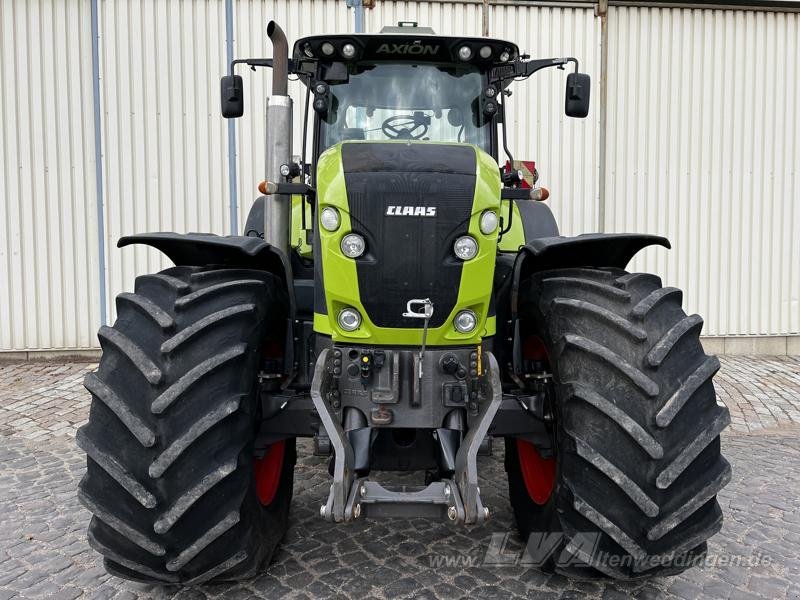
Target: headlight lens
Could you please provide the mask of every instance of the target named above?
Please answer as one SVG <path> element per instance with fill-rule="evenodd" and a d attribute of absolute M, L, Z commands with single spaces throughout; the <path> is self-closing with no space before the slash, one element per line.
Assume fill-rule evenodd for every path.
<path fill-rule="evenodd" d="M 468 46 L 462 46 L 458 51 L 459 58 L 463 61 L 468 61 L 472 56 L 472 49 Z"/>
<path fill-rule="evenodd" d="M 472 237 L 467 235 L 468 236 L 463 236 L 457 239 L 454 244 L 454 251 L 457 257 L 465 261 L 474 258 L 478 252 L 478 245 L 476 240 Z"/>
<path fill-rule="evenodd" d="M 340 224 L 340 217 L 339 212 L 336 208 L 330 207 L 325 207 L 321 213 L 320 220 L 322 227 L 328 231 L 336 231 Z"/>
<path fill-rule="evenodd" d="M 337 320 L 340 327 L 344 330 L 349 332 L 358 329 L 361 323 L 361 315 L 355 308 L 344 308 L 339 312 Z"/>
<path fill-rule="evenodd" d="M 477 318 L 474 312 L 470 310 L 459 311 L 454 319 L 454 325 L 457 331 L 464 333 L 470 333 L 475 330 L 477 323 Z"/>
<path fill-rule="evenodd" d="M 343 254 L 350 258 L 357 258 L 364 254 L 365 248 L 365 240 L 360 234 L 351 233 L 344 236 L 341 241 L 340 246 Z"/>
<path fill-rule="evenodd" d="M 508 51 L 504 51 L 500 54 L 499 58 L 501 62 L 507 62 L 510 58 L 510 54 Z"/>
<path fill-rule="evenodd" d="M 329 42 L 324 42 L 321 47 L 322 53 L 328 56 L 329 56 L 333 54 L 335 50 L 334 46 Z"/>
<path fill-rule="evenodd" d="M 480 222 L 480 230 L 484 235 L 488 235 L 494 232 L 497 227 L 498 223 L 498 218 L 497 214 L 493 211 L 486 211 L 481 215 Z"/>
<path fill-rule="evenodd" d="M 484 46 L 480 48 L 479 54 L 482 58 L 486 59 L 490 57 L 492 53 L 492 48 L 489 46 Z"/>

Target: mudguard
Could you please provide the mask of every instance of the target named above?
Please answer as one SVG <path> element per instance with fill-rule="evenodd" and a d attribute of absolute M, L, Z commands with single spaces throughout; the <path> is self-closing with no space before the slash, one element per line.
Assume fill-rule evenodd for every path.
<path fill-rule="evenodd" d="M 636 253 L 648 246 L 659 245 L 669 249 L 671 245 L 665 237 L 643 234 L 599 234 L 585 234 L 573 237 L 549 237 L 533 239 L 520 249 L 513 276 L 512 305 L 512 316 L 516 316 L 520 283 L 536 272 L 554 269 L 578 267 L 608 267 L 625 268 Z"/>
<path fill-rule="evenodd" d="M 549 207 L 544 203 L 528 200 L 515 201 L 519 211 L 522 221 L 525 239 L 527 241 L 548 237 L 558 236 L 559 232 L 556 220 Z"/>
<path fill-rule="evenodd" d="M 168 232 L 133 234 L 120 238 L 117 244 L 120 248 L 130 245 L 141 244 L 150 246 L 162 252 L 177 266 L 193 266 L 216 265 L 231 267 L 262 270 L 273 273 L 286 282 L 286 290 L 289 295 L 293 315 L 295 303 L 291 269 L 287 257 L 279 250 L 260 238 L 247 236 L 222 236 L 198 233 L 183 234 Z"/>

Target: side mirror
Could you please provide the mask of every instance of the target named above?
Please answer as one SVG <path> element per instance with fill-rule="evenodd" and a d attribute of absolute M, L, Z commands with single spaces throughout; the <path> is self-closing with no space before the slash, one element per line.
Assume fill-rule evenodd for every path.
<path fill-rule="evenodd" d="M 226 75 L 221 78 L 221 110 L 223 118 L 237 118 L 243 115 L 244 110 L 242 77 L 238 75 Z"/>
<path fill-rule="evenodd" d="M 588 115 L 590 103 L 590 97 L 591 79 L 588 74 L 572 72 L 568 74 L 566 84 L 565 112 L 568 117 L 584 118 Z"/>

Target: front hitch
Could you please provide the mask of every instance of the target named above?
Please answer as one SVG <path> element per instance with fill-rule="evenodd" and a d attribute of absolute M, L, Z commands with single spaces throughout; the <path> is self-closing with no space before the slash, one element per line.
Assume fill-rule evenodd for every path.
<path fill-rule="evenodd" d="M 488 518 L 488 509 L 482 503 L 478 486 L 477 455 L 502 401 L 502 391 L 497 361 L 491 352 L 483 353 L 488 367 L 480 381 L 480 409 L 458 450 L 455 459 L 455 472 L 453 478 L 433 482 L 426 486 L 385 486 L 365 478 L 356 478 L 354 451 L 331 406 L 333 399 L 333 378 L 328 368 L 329 349 L 324 349 L 317 361 L 310 394 L 334 450 L 333 479 L 327 501 L 320 508 L 320 515 L 327 520 L 336 522 L 351 521 L 363 516 L 382 517 L 438 517 L 469 525 L 480 524 Z"/>

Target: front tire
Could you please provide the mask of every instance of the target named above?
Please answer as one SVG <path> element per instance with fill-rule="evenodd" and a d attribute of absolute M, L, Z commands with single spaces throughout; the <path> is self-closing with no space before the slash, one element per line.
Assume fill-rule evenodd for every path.
<path fill-rule="evenodd" d="M 728 409 L 716 403 L 712 378 L 720 366 L 716 358 L 705 355 L 699 340 L 702 318 L 685 314 L 681 308 L 682 293 L 674 288 L 663 288 L 657 276 L 629 273 L 616 269 L 568 269 L 535 274 L 521 292 L 520 314 L 525 333 L 543 340 L 555 381 L 555 470 L 552 494 L 534 499 L 532 480 L 548 476 L 542 468 L 519 459 L 530 451 L 522 440 L 508 440 L 506 461 L 511 501 L 520 533 L 534 551 L 550 548 L 541 566 L 571 576 L 627 579 L 677 573 L 697 563 L 706 553 L 706 540 L 720 530 L 723 518 L 715 494 L 730 481 L 730 466 L 720 453 L 720 433 L 729 423 Z M 548 547 L 545 532 L 561 532 L 559 543 Z"/>
<path fill-rule="evenodd" d="M 264 336 L 284 337 L 288 302 L 278 278 L 262 271 L 175 267 L 157 274 L 138 277 L 134 293 L 117 297 L 118 318 L 113 327 L 102 327 L 98 335 L 104 352 L 97 371 L 86 376 L 85 385 L 93 396 L 88 423 L 77 432 L 76 441 L 87 454 L 87 473 L 79 485 L 78 498 L 93 514 L 88 533 L 90 545 L 104 556 L 107 570 L 118 576 L 145 582 L 193 583 L 249 578 L 268 560 L 286 530 L 296 450 L 293 438 L 268 449 L 275 488 L 270 495 L 261 492 L 254 471 L 254 442 L 259 419 L 257 382 Z"/>

